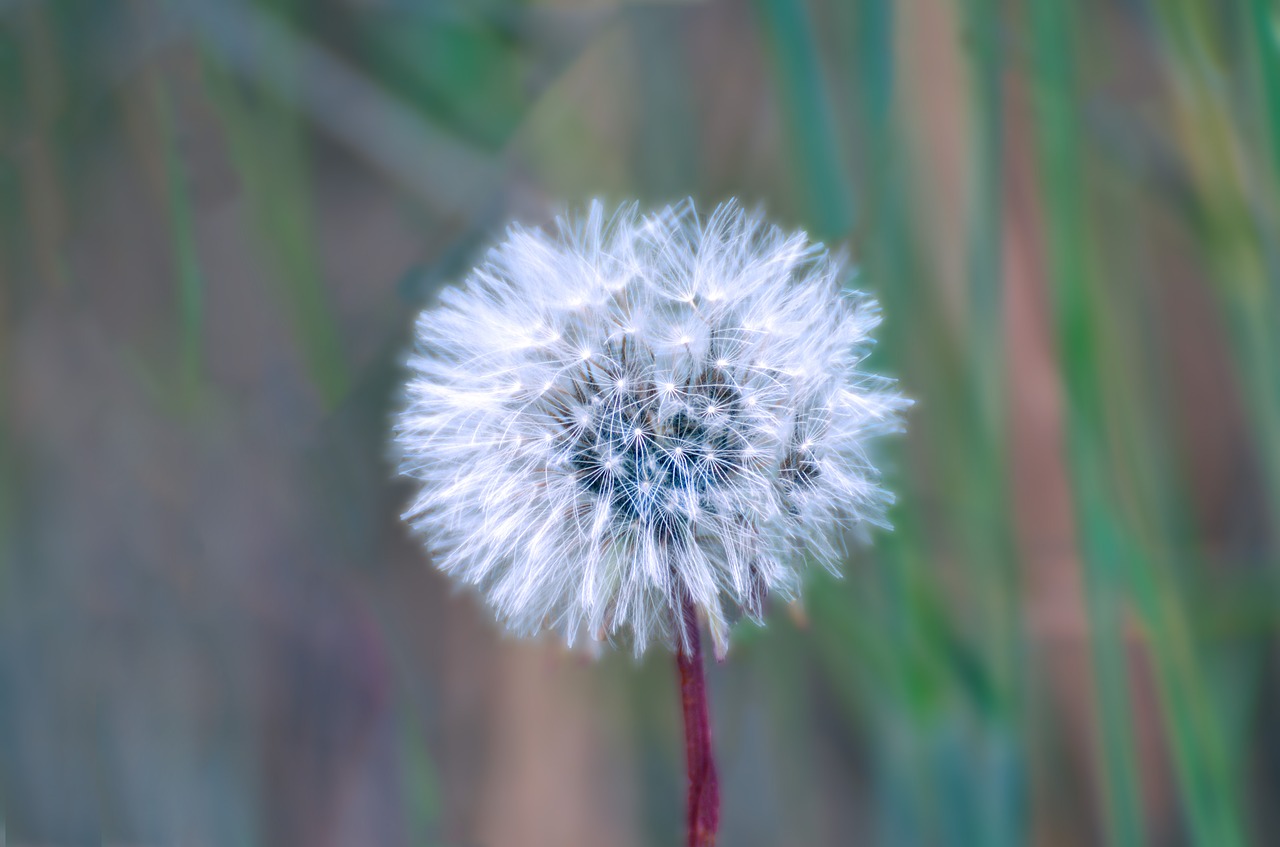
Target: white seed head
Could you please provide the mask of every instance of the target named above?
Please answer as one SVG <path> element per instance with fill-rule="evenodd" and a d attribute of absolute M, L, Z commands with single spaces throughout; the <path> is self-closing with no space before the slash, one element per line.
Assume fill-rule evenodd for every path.
<path fill-rule="evenodd" d="M 572 644 L 579 637 L 629 641 L 637 656 L 652 642 L 673 643 L 684 597 L 705 614 L 722 655 L 731 620 L 743 614 L 759 620 L 766 596 L 796 597 L 806 555 L 834 570 L 840 558 L 842 530 L 865 522 L 882 525 L 889 496 L 866 452 L 869 438 L 900 427 L 900 411 L 909 404 L 887 380 L 858 371 L 880 317 L 873 299 L 841 288 L 846 268 L 802 232 L 786 233 L 730 203 L 701 220 L 690 202 L 642 217 L 632 205 L 610 216 L 595 202 L 584 217 L 560 219 L 551 234 L 516 226 L 462 285 L 444 291 L 440 305 L 419 315 L 404 402 L 396 417 L 394 438 L 402 474 L 420 483 L 420 493 L 403 516 L 423 535 L 441 570 L 481 591 L 502 621 L 520 635 L 556 629 Z"/>

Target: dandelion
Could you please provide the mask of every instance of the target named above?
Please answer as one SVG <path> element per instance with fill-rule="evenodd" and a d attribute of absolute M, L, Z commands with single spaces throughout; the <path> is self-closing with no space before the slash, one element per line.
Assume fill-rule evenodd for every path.
<path fill-rule="evenodd" d="M 866 451 L 873 436 L 899 428 L 905 401 L 888 380 L 858 370 L 881 316 L 873 299 L 845 288 L 846 266 L 801 232 L 787 233 L 730 203 L 703 220 L 690 202 L 645 216 L 630 205 L 610 216 L 595 202 L 584 217 L 559 219 L 553 234 L 516 226 L 471 275 L 418 317 L 405 401 L 394 426 L 401 473 L 422 485 L 404 517 L 423 535 L 441 570 L 479 590 L 502 622 L 521 635 L 557 630 L 571 645 L 581 639 L 628 644 L 637 656 L 657 642 L 676 649 L 680 667 L 690 759 L 690 844 L 711 844 L 717 812 L 700 652 L 699 619 L 707 621 L 718 659 L 724 656 L 735 619 L 762 619 L 767 597 L 796 598 L 806 560 L 836 569 L 847 532 L 879 523 L 891 499 Z"/>

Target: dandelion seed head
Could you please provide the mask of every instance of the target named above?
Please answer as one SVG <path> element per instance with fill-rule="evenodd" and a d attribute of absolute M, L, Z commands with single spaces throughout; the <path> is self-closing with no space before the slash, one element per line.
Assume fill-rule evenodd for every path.
<path fill-rule="evenodd" d="M 730 203 L 703 219 L 690 202 L 646 216 L 627 206 L 610 216 L 595 202 L 583 217 L 560 219 L 551 233 L 516 227 L 465 280 L 419 316 L 403 405 L 396 416 L 394 440 L 402 474 L 421 486 L 404 517 L 421 533 L 441 570 L 479 590 L 505 624 L 520 635 L 555 629 L 572 644 L 581 637 L 628 642 L 638 656 L 652 643 L 674 644 L 680 607 L 686 596 L 706 616 L 721 654 L 733 619 L 762 616 L 765 596 L 796 597 L 806 558 L 836 569 L 844 531 L 863 524 L 882 525 L 890 499 L 867 452 L 874 436 L 898 429 L 906 401 L 888 380 L 858 370 L 880 316 L 873 299 L 840 287 L 850 274 L 841 262 L 801 233 L 787 233 Z"/>

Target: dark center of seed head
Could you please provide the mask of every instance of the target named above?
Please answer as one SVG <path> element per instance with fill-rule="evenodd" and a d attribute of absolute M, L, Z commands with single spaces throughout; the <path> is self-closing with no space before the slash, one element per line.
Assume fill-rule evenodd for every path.
<path fill-rule="evenodd" d="M 715 509 L 707 494 L 737 475 L 746 446 L 739 409 L 741 398 L 737 390 L 720 382 L 708 383 L 696 381 L 687 388 L 689 396 L 685 407 L 659 418 L 656 403 L 640 401 L 641 392 L 617 391 L 592 397 L 590 422 L 578 429 L 569 450 L 569 463 L 582 487 L 593 496 L 607 498 L 617 520 L 639 522 L 663 534 L 671 534 L 688 520 L 693 510 Z"/>

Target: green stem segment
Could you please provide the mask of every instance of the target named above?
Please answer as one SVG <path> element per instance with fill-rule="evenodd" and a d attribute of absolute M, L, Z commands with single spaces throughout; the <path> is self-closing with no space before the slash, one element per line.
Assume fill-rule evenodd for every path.
<path fill-rule="evenodd" d="M 681 619 L 683 630 L 680 637 L 677 658 L 684 722 L 688 786 L 687 817 L 688 847 L 714 847 L 719 820 L 719 792 L 717 772 L 712 751 L 708 705 L 699 628 L 696 609 L 687 595 L 682 602 Z"/>

